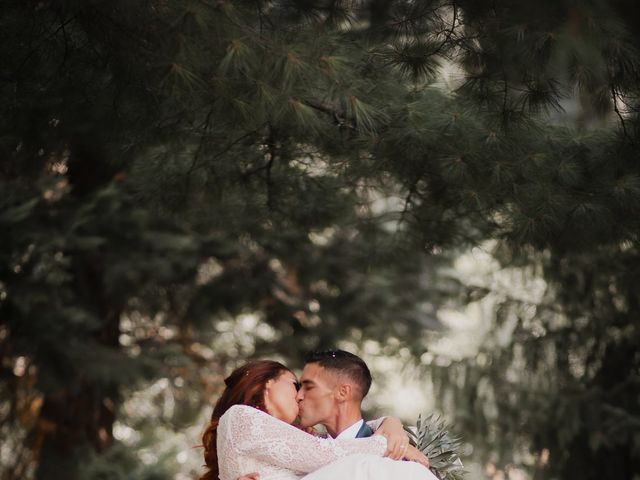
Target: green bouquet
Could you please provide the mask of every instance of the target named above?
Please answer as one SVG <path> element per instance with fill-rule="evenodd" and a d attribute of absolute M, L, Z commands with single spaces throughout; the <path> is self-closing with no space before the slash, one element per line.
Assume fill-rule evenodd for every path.
<path fill-rule="evenodd" d="M 432 470 L 440 480 L 462 480 L 466 472 L 460 458 L 462 444 L 461 437 L 450 435 L 447 424 L 438 417 L 432 414 L 423 419 L 421 415 L 419 416 L 415 427 L 405 427 L 411 442 L 415 447 L 428 457 Z"/>

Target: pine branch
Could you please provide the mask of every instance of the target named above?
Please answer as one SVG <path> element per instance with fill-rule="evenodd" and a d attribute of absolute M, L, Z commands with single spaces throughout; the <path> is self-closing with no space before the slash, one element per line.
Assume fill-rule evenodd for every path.
<path fill-rule="evenodd" d="M 445 39 L 441 42 L 440 46 L 431 54 L 433 55 L 438 55 L 443 50 L 445 46 L 449 44 L 455 32 L 456 26 L 458 19 L 458 7 L 454 1 L 452 5 L 453 13 L 453 17 L 450 28 L 446 31 L 445 35 Z"/>
<path fill-rule="evenodd" d="M 399 224 L 404 223 L 405 218 L 413 202 L 413 197 L 417 190 L 417 186 L 421 179 L 420 177 L 416 177 L 416 179 L 412 183 L 405 198 L 403 208 L 400 214 Z"/>
<path fill-rule="evenodd" d="M 618 100 L 619 94 L 616 89 L 614 84 L 612 82 L 610 86 L 613 104 L 614 111 L 619 119 L 623 132 L 624 137 L 628 139 L 633 145 L 634 143 L 633 139 L 628 134 L 625 121 L 619 109 L 618 104 Z"/>
<path fill-rule="evenodd" d="M 71 16 L 69 19 L 62 21 L 58 27 L 52 32 L 44 38 L 40 40 L 36 46 L 32 48 L 18 66 L 15 71 L 15 76 L 17 77 L 22 69 L 33 55 L 37 53 L 42 46 L 46 44 L 59 33 L 61 32 L 66 36 L 65 27 L 69 24 L 76 19 L 76 16 Z M 65 57 L 66 55 L 66 49 L 65 51 Z"/>
<path fill-rule="evenodd" d="M 315 100 L 309 100 L 307 99 L 302 102 L 312 108 L 313 108 L 330 116 L 339 127 L 345 127 L 354 130 L 356 129 L 354 120 L 348 120 L 345 112 L 337 108 L 336 106 Z"/>

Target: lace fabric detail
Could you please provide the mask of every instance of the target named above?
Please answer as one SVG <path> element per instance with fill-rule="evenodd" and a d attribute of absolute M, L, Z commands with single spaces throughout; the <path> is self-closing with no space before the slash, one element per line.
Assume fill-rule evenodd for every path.
<path fill-rule="evenodd" d="M 371 454 L 382 457 L 386 449 L 386 439 L 380 435 L 362 439 L 335 440 L 313 436 L 252 407 L 241 405 L 232 406 L 221 418 L 218 428 L 218 455 L 221 480 L 234 480 L 244 474 L 257 471 L 261 476 L 261 480 L 295 480 L 336 460 L 352 454 Z"/>

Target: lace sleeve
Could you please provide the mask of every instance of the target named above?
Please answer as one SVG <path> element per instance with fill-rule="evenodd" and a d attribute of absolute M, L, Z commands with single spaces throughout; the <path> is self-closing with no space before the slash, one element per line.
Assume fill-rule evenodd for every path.
<path fill-rule="evenodd" d="M 230 430 L 234 438 L 234 447 L 240 454 L 252 457 L 259 461 L 300 473 L 309 473 L 340 458 L 350 454 L 365 453 L 382 456 L 386 449 L 386 438 L 379 436 L 362 439 L 336 440 L 316 437 L 256 409 L 246 406 L 237 405 L 230 408 L 225 416 L 229 414 Z"/>

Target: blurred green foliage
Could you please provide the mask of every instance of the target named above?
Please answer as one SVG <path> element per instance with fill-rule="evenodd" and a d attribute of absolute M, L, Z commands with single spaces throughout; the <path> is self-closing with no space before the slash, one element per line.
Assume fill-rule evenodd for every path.
<path fill-rule="evenodd" d="M 515 451 L 548 452 L 550 460 L 530 466 L 536 478 L 631 478 L 639 469 L 638 241 L 640 198 L 637 110 L 640 19 L 629 0 L 572 2 L 450 1 L 373 0 L 364 2 L 137 0 L 101 2 L 8 0 L 0 17 L 1 51 L 6 67 L 0 78 L 0 247 L 0 436 L 5 437 L 2 478 L 120 478 L 164 478 L 163 461 L 148 470 L 130 450 L 114 442 L 114 423 L 127 419 L 140 431 L 156 421 L 178 430 L 199 420 L 198 413 L 216 394 L 226 369 L 249 355 L 279 355 L 296 366 L 302 351 L 336 342 L 399 339 L 419 359 L 437 322 L 439 308 L 478 300 L 492 291 L 451 275 L 451 262 L 468 248 L 496 240 L 495 258 L 503 265 L 534 272 L 546 280 L 547 292 L 537 306 L 508 297 L 500 302 L 491 331 L 478 356 L 443 368 L 428 367 L 468 439 L 481 438 L 482 455 L 509 463 Z M 160 377 L 181 403 L 158 417 L 135 420 L 125 402 Z M 442 84 L 442 67 L 456 72 L 451 84 Z M 507 329 L 509 341 L 495 340 Z"/>

